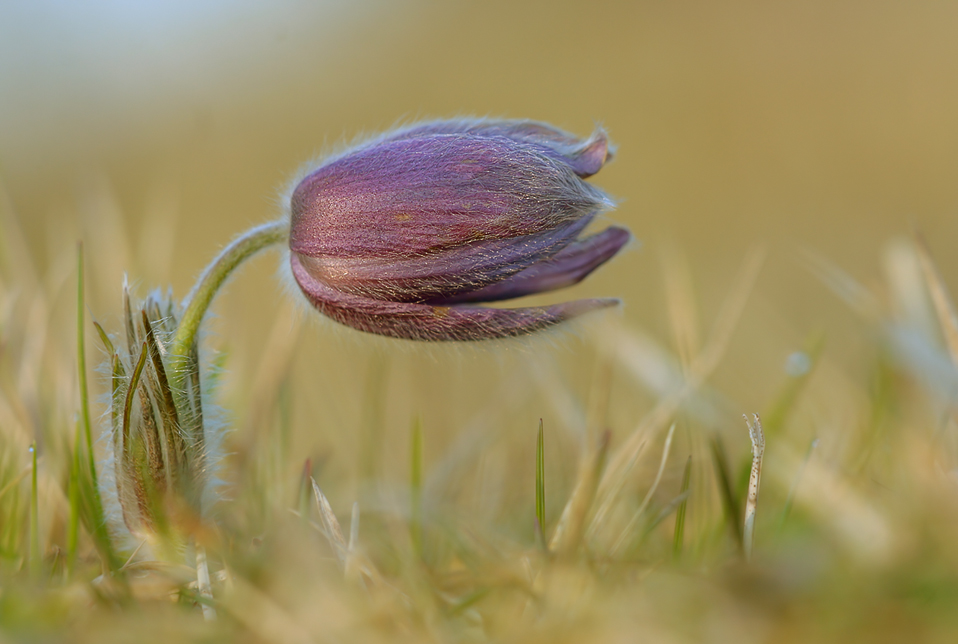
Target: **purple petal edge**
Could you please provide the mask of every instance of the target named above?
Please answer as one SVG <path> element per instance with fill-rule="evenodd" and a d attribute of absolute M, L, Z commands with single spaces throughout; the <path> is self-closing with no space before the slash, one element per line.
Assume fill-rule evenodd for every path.
<path fill-rule="evenodd" d="M 576 284 L 615 255 L 632 238 L 628 230 L 613 226 L 594 235 L 569 245 L 549 259 L 533 265 L 505 279 L 474 291 L 446 298 L 441 298 L 428 301 L 434 305 L 444 305 L 499 301 L 562 288 Z"/>
<path fill-rule="evenodd" d="M 446 307 L 423 304 L 383 301 L 340 292 L 313 278 L 305 269 L 296 255 L 292 254 L 290 259 L 293 275 L 306 297 L 317 310 L 339 323 L 366 332 L 395 338 L 420 341 L 478 341 L 526 335 L 593 311 L 618 305 L 617 299 L 590 299 L 567 302 L 550 306 L 511 309 L 459 306 Z"/>
<path fill-rule="evenodd" d="M 599 128 L 586 140 L 544 123 L 525 120 L 466 119 L 419 123 L 400 130 L 386 137 L 380 141 L 404 140 L 428 136 L 458 134 L 477 134 L 483 136 L 500 136 L 538 146 L 547 154 L 568 164 L 579 177 L 586 178 L 595 174 L 615 156 L 605 131 Z"/>

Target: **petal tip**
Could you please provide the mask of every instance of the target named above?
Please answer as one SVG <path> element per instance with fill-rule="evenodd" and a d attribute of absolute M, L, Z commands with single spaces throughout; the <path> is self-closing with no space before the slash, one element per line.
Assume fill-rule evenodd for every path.
<path fill-rule="evenodd" d="M 566 302 L 548 307 L 548 311 L 562 321 L 573 319 L 593 312 L 609 308 L 619 307 L 622 303 L 620 299 L 616 298 L 591 298 Z"/>
<path fill-rule="evenodd" d="M 577 150 L 573 153 L 570 160 L 573 169 L 581 178 L 586 178 L 595 174 L 614 157 L 614 151 L 611 147 L 607 135 L 602 128 L 596 130 L 590 138 Z"/>

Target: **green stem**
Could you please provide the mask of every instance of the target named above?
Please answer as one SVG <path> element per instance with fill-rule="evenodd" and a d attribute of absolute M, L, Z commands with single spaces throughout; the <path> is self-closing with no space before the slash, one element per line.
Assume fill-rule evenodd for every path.
<path fill-rule="evenodd" d="M 288 222 L 285 219 L 251 228 L 227 246 L 207 267 L 196 283 L 184 302 L 183 313 L 170 349 L 174 377 L 178 377 L 181 372 L 182 361 L 186 359 L 197 334 L 203 318 L 215 295 L 230 274 L 245 260 L 268 246 L 284 241 L 288 234 Z"/>

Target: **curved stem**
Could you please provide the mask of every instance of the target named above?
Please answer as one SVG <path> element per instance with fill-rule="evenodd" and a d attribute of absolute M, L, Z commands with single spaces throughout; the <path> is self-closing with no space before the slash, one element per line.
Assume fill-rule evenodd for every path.
<path fill-rule="evenodd" d="M 204 316 L 214 296 L 229 275 L 245 260 L 264 248 L 281 242 L 287 237 L 288 223 L 285 219 L 255 227 L 246 232 L 229 244 L 206 268 L 184 301 L 183 312 L 174 338 L 170 348 L 170 354 L 173 360 L 177 361 L 188 355 Z"/>

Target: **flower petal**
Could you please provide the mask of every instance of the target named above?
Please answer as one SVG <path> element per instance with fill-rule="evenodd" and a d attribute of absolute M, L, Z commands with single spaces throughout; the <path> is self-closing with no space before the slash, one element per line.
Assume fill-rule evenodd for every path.
<path fill-rule="evenodd" d="M 477 242 L 426 255 L 400 259 L 369 257 L 343 258 L 326 256 L 312 257 L 300 254 L 299 259 L 304 268 L 315 278 L 340 291 L 377 299 L 404 302 L 421 302 L 435 298 L 446 298 L 473 291 L 507 278 L 553 255 L 574 240 L 593 218 L 589 215 L 549 231 L 518 237 Z"/>
<path fill-rule="evenodd" d="M 550 156 L 568 163 L 579 176 L 585 178 L 598 172 L 604 164 L 613 158 L 606 133 L 598 128 L 589 139 L 584 141 L 580 138 L 545 123 L 526 120 L 457 119 L 448 121 L 427 122 L 411 126 L 382 139 L 390 141 L 410 139 L 440 134 L 472 134 L 489 137 L 499 136 L 541 147 Z"/>
<path fill-rule="evenodd" d="M 320 167 L 301 182 L 293 193 L 290 249 L 307 256 L 408 258 L 486 240 L 519 237 L 553 229 L 613 205 L 603 192 L 578 178 L 569 162 L 560 162 L 533 145 L 519 145 L 505 138 L 458 134 L 382 142 L 353 152 Z"/>
<path fill-rule="evenodd" d="M 478 290 L 427 302 L 436 305 L 499 301 L 562 288 L 576 284 L 616 254 L 632 238 L 628 230 L 613 226 L 599 233 L 569 245 L 547 260 L 534 264 L 504 280 L 490 284 Z"/>
<path fill-rule="evenodd" d="M 526 335 L 588 312 L 616 305 L 619 300 L 609 299 L 578 300 L 546 307 L 499 309 L 479 307 L 449 307 L 385 301 L 339 292 L 313 277 L 303 266 L 298 256 L 293 253 L 290 258 L 293 275 L 310 303 L 323 314 L 340 323 L 362 331 L 396 338 L 421 341 L 474 341 Z"/>
<path fill-rule="evenodd" d="M 594 175 L 612 158 L 613 154 L 609 147 L 608 139 L 604 131 L 599 130 L 587 141 L 580 147 L 572 152 L 569 156 L 569 161 L 576 174 L 584 178 Z"/>

